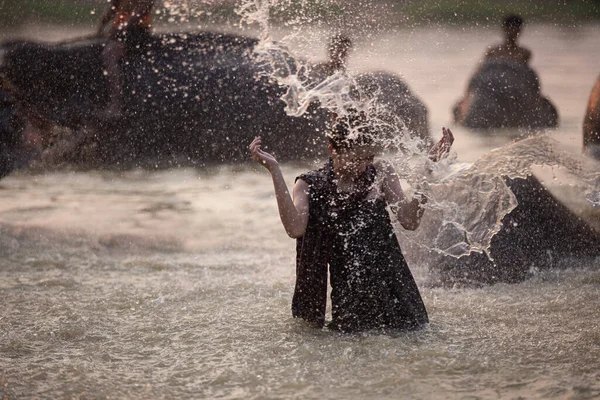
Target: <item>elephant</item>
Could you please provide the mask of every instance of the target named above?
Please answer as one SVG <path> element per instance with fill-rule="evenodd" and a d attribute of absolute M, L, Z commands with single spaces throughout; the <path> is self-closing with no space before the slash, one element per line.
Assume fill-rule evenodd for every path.
<path fill-rule="evenodd" d="M 153 35 L 147 42 L 124 57 L 121 64 L 126 83 L 123 91 L 124 117 L 112 120 L 95 117 L 94 111 L 107 105 L 109 94 L 101 56 L 104 40 L 95 38 L 54 45 L 22 41 L 7 42 L 2 47 L 5 52 L 0 72 L 15 90 L 16 102 L 53 123 L 72 131 L 67 137 L 68 161 L 82 168 L 105 168 L 109 167 L 197 165 L 214 162 L 237 162 L 247 159 L 247 145 L 257 134 L 262 136 L 270 151 L 281 160 L 309 160 L 326 156 L 326 132 L 331 122 L 331 113 L 317 104 L 312 104 L 303 116 L 293 117 L 286 114 L 282 99 L 286 89 L 270 78 L 265 66 L 258 62 L 252 51 L 259 40 L 245 36 L 212 32 Z M 358 75 L 355 80 L 366 87 L 362 92 L 377 93 L 377 103 L 385 103 L 419 135 L 428 136 L 427 111 L 422 102 L 411 94 L 407 86 L 399 77 L 386 72 Z"/>
<path fill-rule="evenodd" d="M 516 283 L 529 278 L 534 270 L 545 270 L 557 267 L 560 260 L 566 257 L 600 257 L 600 232 L 592 227 L 553 196 L 548 190 L 534 175 L 524 178 L 503 178 L 517 200 L 518 206 L 501 220 L 502 229 L 492 238 L 489 255 L 475 252 L 457 258 L 449 256 L 439 257 L 435 266 L 435 271 L 443 281 L 454 283 L 458 282 L 471 284 Z"/>
<path fill-rule="evenodd" d="M 402 241 L 401 246 L 407 253 L 408 263 L 428 265 L 433 280 L 445 285 L 465 284 L 474 285 L 521 282 L 531 276 L 532 272 L 561 267 L 566 258 L 588 259 L 600 256 L 600 216 L 597 199 L 600 182 L 600 165 L 595 160 L 563 150 L 558 142 L 546 136 L 540 135 L 524 139 L 491 151 L 473 163 L 450 164 L 450 173 L 431 177 L 428 182 L 429 209 L 425 212 L 419 230 L 399 236 Z M 554 182 L 552 192 L 543 181 Z M 551 173 L 543 168 L 535 165 L 552 167 Z M 572 202 L 578 206 L 572 209 L 566 205 Z"/>
<path fill-rule="evenodd" d="M 455 123 L 466 127 L 476 129 L 513 128 L 534 129 L 552 128 L 557 127 L 559 119 L 557 110 L 550 100 L 541 94 L 540 89 L 539 79 L 535 71 L 528 66 L 507 60 L 494 59 L 485 61 L 475 73 L 470 81 L 465 95 L 455 106 L 453 110 Z"/>

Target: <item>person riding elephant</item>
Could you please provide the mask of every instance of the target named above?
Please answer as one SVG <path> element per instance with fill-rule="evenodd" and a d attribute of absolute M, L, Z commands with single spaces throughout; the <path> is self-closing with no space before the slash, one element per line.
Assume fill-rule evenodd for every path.
<path fill-rule="evenodd" d="M 318 64 L 313 67 L 312 73 L 319 78 L 323 79 L 338 72 L 346 73 L 349 55 L 352 48 L 352 42 L 350 38 L 343 34 L 337 34 L 330 38 L 327 49 L 328 55 L 328 60 Z"/>
<path fill-rule="evenodd" d="M 523 23 L 523 19 L 517 15 L 510 15 L 505 17 L 502 24 L 505 36 L 505 40 L 502 44 L 492 47 L 486 52 L 485 59 L 488 60 L 510 60 L 524 65 L 528 65 L 532 55 L 530 50 L 517 44 L 517 40 L 521 34 Z"/>
<path fill-rule="evenodd" d="M 555 107 L 541 92 L 538 74 L 528 65 L 531 58 L 531 51 L 517 44 L 523 22 L 520 17 L 512 15 L 505 18 L 503 24 L 505 35 L 505 42 L 488 50 L 481 65 L 472 76 L 464 96 L 455 106 L 453 110 L 455 122 L 466 127 L 478 129 L 503 128 L 519 128 L 534 129 L 556 127 L 558 123 L 558 114 Z"/>
<path fill-rule="evenodd" d="M 120 67 L 121 59 L 129 52 L 139 49 L 151 34 L 152 20 L 151 12 L 154 4 L 154 0 L 111 0 L 110 6 L 103 16 L 97 34 L 102 37 L 108 31 L 109 40 L 106 44 L 102 53 L 102 57 L 106 70 L 106 74 L 109 87 L 109 104 L 104 111 L 107 116 L 119 117 L 123 110 L 122 98 L 123 82 L 123 74 Z"/>

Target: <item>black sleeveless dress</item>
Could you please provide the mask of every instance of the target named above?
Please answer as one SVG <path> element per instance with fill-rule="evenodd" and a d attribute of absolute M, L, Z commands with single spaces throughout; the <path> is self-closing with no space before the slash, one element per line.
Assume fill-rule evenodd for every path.
<path fill-rule="evenodd" d="M 346 332 L 356 332 L 370 330 L 406 330 L 415 329 L 428 322 L 428 316 L 418 289 L 399 247 L 383 198 L 368 198 L 375 180 L 376 168 L 370 165 L 360 179 L 359 190 L 351 194 L 340 193 L 336 188 L 331 160 L 323 168 L 309 172 L 298 177 L 309 184 L 309 220 L 305 235 L 297 241 L 297 279 L 292 305 L 293 316 L 324 326 L 327 291 L 327 268 L 329 268 L 332 291 L 332 320 L 328 327 Z"/>

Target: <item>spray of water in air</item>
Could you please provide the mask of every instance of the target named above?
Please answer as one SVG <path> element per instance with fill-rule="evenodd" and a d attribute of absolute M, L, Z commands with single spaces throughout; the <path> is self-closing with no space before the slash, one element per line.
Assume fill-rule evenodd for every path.
<path fill-rule="evenodd" d="M 354 76 L 341 71 L 325 75 L 315 74 L 315 67 L 294 54 L 288 45 L 289 41 L 307 31 L 290 29 L 291 34 L 278 41 L 272 40 L 269 13 L 275 9 L 290 7 L 290 2 L 281 0 L 246 0 L 238 7 L 237 11 L 245 23 L 254 23 L 260 26 L 260 42 L 255 48 L 255 55 L 263 73 L 286 89 L 282 104 L 289 116 L 300 116 L 305 114 L 312 103 L 339 115 L 345 115 L 350 110 L 357 110 L 366 114 L 370 126 L 379 133 L 377 137 L 381 147 L 387 149 L 387 157 L 392 161 L 402 177 L 414 189 L 425 193 L 429 200 L 426 206 L 429 210 L 420 230 L 415 234 L 400 233 L 424 248 L 448 255 L 459 256 L 475 251 L 488 252 L 492 237 L 499 231 L 501 219 L 516 206 L 516 200 L 499 175 L 493 174 L 469 172 L 460 174 L 450 172 L 457 169 L 452 164 L 453 156 L 434 166 L 427 158 L 427 150 L 432 141 L 426 133 L 418 132 L 411 119 L 416 119 L 417 100 L 409 95 L 409 90 L 399 77 L 379 72 Z M 338 26 L 337 21 L 331 21 L 331 25 Z M 465 206 L 467 201 L 471 203 L 472 207 Z"/>

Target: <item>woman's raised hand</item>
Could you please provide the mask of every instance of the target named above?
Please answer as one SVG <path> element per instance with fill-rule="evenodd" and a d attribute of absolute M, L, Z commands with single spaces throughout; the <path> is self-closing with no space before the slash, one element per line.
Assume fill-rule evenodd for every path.
<path fill-rule="evenodd" d="M 429 159 L 434 162 L 438 162 L 448 156 L 452 145 L 454 141 L 454 136 L 450 129 L 443 127 L 442 129 L 443 135 L 439 142 L 434 145 L 430 150 L 428 154 Z"/>
<path fill-rule="evenodd" d="M 261 145 L 262 147 L 262 140 L 260 136 L 257 136 L 252 142 L 249 147 L 252 159 L 258 162 L 270 171 L 275 167 L 278 166 L 277 160 L 270 154 L 262 150 Z"/>

